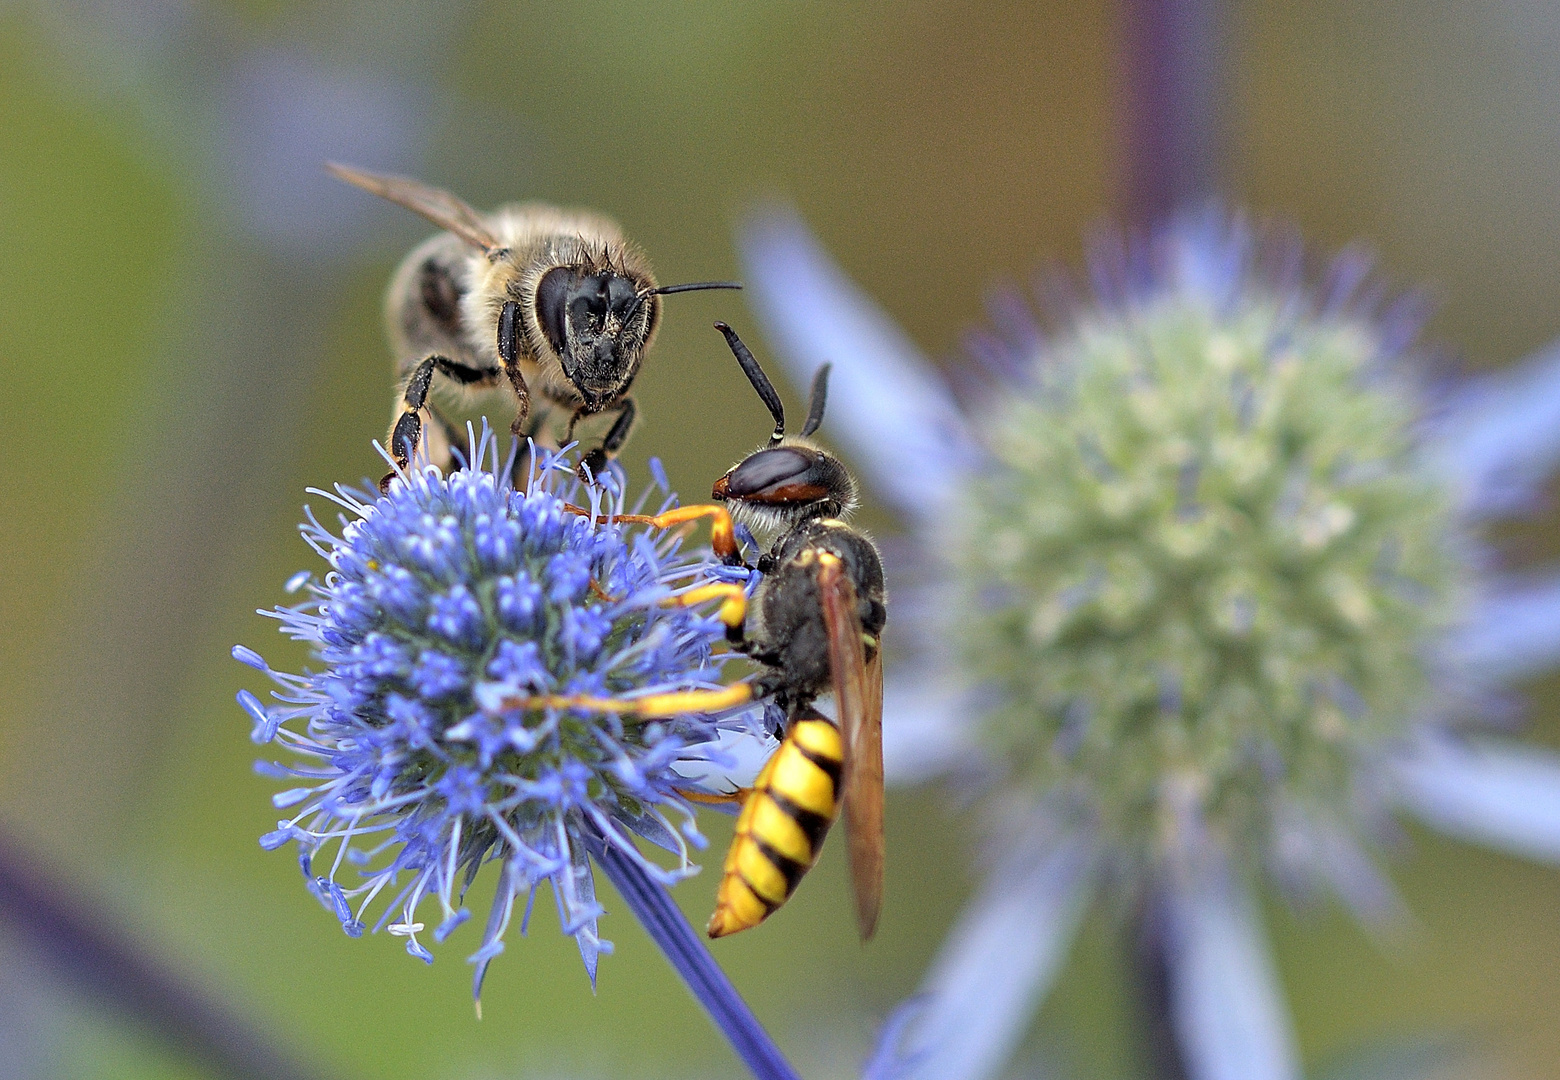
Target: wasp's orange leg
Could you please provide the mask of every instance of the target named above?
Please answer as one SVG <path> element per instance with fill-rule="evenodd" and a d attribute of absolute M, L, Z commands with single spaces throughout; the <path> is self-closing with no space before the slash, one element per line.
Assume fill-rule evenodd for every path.
<path fill-rule="evenodd" d="M 729 805 L 734 804 L 743 805 L 753 789 L 749 788 L 739 788 L 735 791 L 730 793 L 709 793 L 677 788 L 677 793 L 688 801 L 704 805 Z"/>
<path fill-rule="evenodd" d="M 713 504 L 696 504 L 676 508 L 657 515 L 623 514 L 597 516 L 595 520 L 600 524 L 615 522 L 649 525 L 656 528 L 667 528 L 706 517 L 712 518 L 711 549 L 726 563 L 736 565 L 742 562 L 736 540 L 733 522 L 727 508 Z M 581 516 L 590 516 L 590 511 L 568 504 L 565 511 Z"/>
<path fill-rule="evenodd" d="M 719 617 L 729 630 L 740 631 L 746 620 L 747 594 L 741 585 L 734 583 L 711 583 L 671 597 L 662 602 L 664 606 L 693 606 L 705 601 L 718 598 L 722 600 Z"/>
<path fill-rule="evenodd" d="M 694 690 L 642 696 L 638 698 L 604 698 L 585 695 L 549 695 L 519 696 L 502 699 L 499 706 L 504 709 L 569 709 L 634 716 L 647 719 L 669 718 L 690 713 L 712 713 L 745 704 L 753 700 L 753 688 L 749 682 L 739 682 L 717 690 Z"/>

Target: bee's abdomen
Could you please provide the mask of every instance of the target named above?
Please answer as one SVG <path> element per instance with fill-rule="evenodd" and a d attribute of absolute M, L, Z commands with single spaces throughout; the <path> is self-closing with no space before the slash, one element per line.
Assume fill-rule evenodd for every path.
<path fill-rule="evenodd" d="M 827 831 L 838 815 L 843 749 L 840 733 L 833 723 L 812 710 L 793 720 L 781 745 L 759 773 L 738 817 L 735 838 L 726 857 L 716 905 L 706 930 L 712 939 L 756 926 L 787 900 L 804 874 L 813 866 Z"/>

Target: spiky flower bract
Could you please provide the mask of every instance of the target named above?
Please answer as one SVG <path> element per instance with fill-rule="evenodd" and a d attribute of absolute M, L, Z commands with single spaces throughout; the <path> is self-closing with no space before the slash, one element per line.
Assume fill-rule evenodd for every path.
<path fill-rule="evenodd" d="M 427 466 L 397 477 L 386 495 L 342 488 L 323 494 L 345 510 L 337 533 L 309 514 L 303 536 L 330 567 L 324 576 L 301 575 L 289 584 L 310 594 L 304 603 L 271 611 L 286 634 L 308 643 L 318 666 L 297 675 L 271 670 L 255 652 L 240 647 L 234 655 L 270 675 L 279 688 L 269 707 L 245 691 L 239 699 L 254 720 L 254 740 L 289 751 L 289 761 L 259 763 L 266 774 L 302 781 L 272 800 L 291 814 L 261 840 L 268 849 L 295 844 L 308 886 L 354 937 L 370 925 L 404 937 L 410 954 L 430 961 L 419 913 L 430 902 L 437 913 L 430 938 L 439 943 L 469 917 L 462 898 L 485 862 L 495 864 L 497 894 L 474 954 L 476 993 L 514 918 L 528 919 L 538 884 L 550 881 L 564 931 L 574 936 L 593 983 L 602 942 L 589 851 L 612 849 L 654 882 L 669 884 L 692 872 L 687 844 L 703 845 L 683 790 L 694 785 L 675 769 L 720 757 L 714 747 L 719 728 L 744 728 L 746 718 L 691 715 L 650 722 L 598 711 L 514 706 L 517 699 L 578 694 L 616 698 L 721 685 L 719 662 L 710 649 L 724 633 L 718 620 L 663 601 L 724 571 L 704 553 L 684 554 L 679 536 L 595 519 L 625 510 L 618 476 L 586 488 L 561 456 L 541 454 L 525 489 L 516 491 L 490 437 L 473 447 L 473 466 L 442 475 Z M 639 854 L 636 836 L 675 854 L 670 870 Z M 566 511 L 571 501 L 591 510 L 589 517 Z"/>
<path fill-rule="evenodd" d="M 1013 357 L 1025 377 L 984 406 L 988 465 L 959 492 L 946 541 L 960 595 L 953 606 L 959 664 L 990 695 L 979 736 L 1004 769 L 1057 807 L 1088 818 L 1122 856 L 1151 873 L 1162 858 L 1170 800 L 1190 797 L 1199 823 L 1243 851 L 1257 853 L 1297 814 L 1353 801 L 1361 764 L 1377 759 L 1432 699 L 1436 645 L 1472 586 L 1450 493 L 1418 451 L 1424 401 L 1401 349 L 1404 335 L 1346 287 L 1358 260 L 1342 262 L 1321 297 L 1276 279 L 1245 232 L 1208 223 L 1206 235 L 1169 234 L 1142 261 L 1152 271 L 1112 281 L 1111 302 L 1082 308 L 1037 356 Z"/>
<path fill-rule="evenodd" d="M 928 972 L 903 1074 L 918 1080 L 989 1080 L 1003 1073 L 1091 901 L 1104 895 L 1130 922 L 1149 1014 L 1166 1024 L 1191 1080 L 1297 1080 L 1301 1067 L 1252 894 L 1263 875 L 1303 895 L 1325 885 L 1376 926 L 1398 912 L 1395 894 L 1369 852 L 1398 809 L 1454 834 L 1560 862 L 1560 757 L 1479 734 L 1500 684 L 1560 661 L 1560 580 L 1497 574 L 1477 535 L 1490 515 L 1524 510 L 1560 454 L 1560 347 L 1498 376 L 1430 385 L 1414 352 L 1411 307 L 1382 304 L 1359 255 L 1343 255 L 1319 283 L 1308 283 L 1299 251 L 1218 212 L 1184 217 L 1142 241 L 1103 249 L 1092 266 L 1093 298 L 1066 289 L 1063 317 L 1043 329 L 1021 295 L 998 294 L 991 305 L 996 332 L 975 335 L 959 398 L 893 322 L 837 268 L 795 216 L 780 210 L 755 220 L 745 235 L 746 281 L 782 356 L 801 380 L 820 362 L 833 363 L 832 430 L 913 529 L 912 556 L 888 567 L 909 662 L 890 668 L 883 719 L 888 781 L 944 776 L 979 795 L 987 813 L 988 875 Z"/>

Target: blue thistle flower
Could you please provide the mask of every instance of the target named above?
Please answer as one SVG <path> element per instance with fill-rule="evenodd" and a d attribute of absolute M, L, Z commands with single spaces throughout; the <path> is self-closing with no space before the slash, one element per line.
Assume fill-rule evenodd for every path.
<path fill-rule="evenodd" d="M 898 626 L 919 631 L 915 661 L 889 673 L 884 752 L 891 783 L 942 775 L 979 782 L 993 854 L 987 880 L 929 971 L 906 1076 L 966 1080 L 996 1076 L 1023 1034 L 1088 904 L 1108 883 L 1154 934 L 1170 988 L 1165 1006 L 1193 1080 L 1293 1080 L 1299 1060 L 1251 897 L 1261 875 L 1302 896 L 1330 889 L 1372 926 L 1391 920 L 1399 904 L 1368 851 L 1397 810 L 1450 832 L 1551 861 L 1560 860 L 1560 756 L 1480 735 L 1501 684 L 1560 660 L 1560 582 L 1495 576 L 1476 534 L 1486 519 L 1531 505 L 1536 484 L 1560 456 L 1560 349 L 1506 374 L 1432 392 L 1411 350 L 1415 321 L 1407 307 L 1381 305 L 1361 256 L 1342 256 L 1320 288 L 1305 285 L 1298 248 L 1265 248 L 1243 225 L 1216 214 L 1184 218 L 1146 242 L 1095 259 L 1095 296 L 1050 333 L 1035 325 L 1022 298 L 1002 296 L 992 306 L 999 332 L 972 338 L 980 425 L 970 423 L 912 343 L 836 268 L 795 218 L 776 212 L 745 235 L 747 281 L 782 355 L 799 372 L 833 362 L 835 429 L 914 530 L 921 586 L 894 581 Z"/>
<path fill-rule="evenodd" d="M 683 552 L 680 537 L 570 514 L 564 505 L 578 499 L 596 515 L 626 512 L 619 482 L 607 476 L 607 490 L 579 486 L 561 455 L 542 455 L 525 490 L 514 490 L 485 430 L 468 466 L 444 476 L 426 467 L 397 478 L 387 495 L 341 488 L 325 495 L 346 511 L 334 533 L 309 513 L 303 537 L 330 566 L 323 578 L 300 574 L 288 586 L 309 599 L 268 612 L 289 636 L 308 643 L 319 667 L 297 674 L 275 671 L 254 651 L 238 646 L 233 656 L 268 675 L 278 688 L 269 706 L 245 690 L 238 699 L 254 721 L 253 741 L 281 746 L 291 760 L 258 763 L 262 774 L 299 782 L 272 799 L 290 814 L 260 841 L 268 850 L 295 844 L 307 885 L 352 936 L 371 926 L 405 938 L 409 954 L 432 962 L 424 938 L 440 943 L 471 917 L 463 896 L 485 862 L 498 869 L 498 891 L 472 956 L 478 1000 L 485 973 L 518 914 L 523 931 L 539 884 L 550 881 L 564 931 L 574 937 L 593 985 L 603 941 L 590 856 L 604 857 L 651 892 L 694 873 L 688 848 L 704 846 L 684 791 L 698 786 L 689 776 L 731 764 L 716 739 L 759 730 L 749 715 L 688 715 L 658 722 L 562 708 L 515 708 L 512 702 L 542 694 L 635 695 L 721 687 L 721 661 L 710 648 L 724 637 L 720 621 L 663 601 L 703 580 L 718 565 L 704 552 Z M 673 854 L 669 869 L 642 856 L 636 836 Z M 421 912 L 431 903 L 436 913 L 426 934 Z"/>

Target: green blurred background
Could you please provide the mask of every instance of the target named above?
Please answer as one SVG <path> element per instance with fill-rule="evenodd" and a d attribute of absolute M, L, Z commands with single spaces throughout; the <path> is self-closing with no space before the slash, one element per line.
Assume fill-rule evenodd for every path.
<path fill-rule="evenodd" d="M 990 286 L 1058 260 L 1076 266 L 1086 233 L 1119 206 L 1119 12 L 1103 3 L 504 3 L 62 2 L 0 4 L 0 364 L 7 464 L 0 488 L 0 820 L 146 948 L 312 1061 L 347 1078 L 708 1077 L 738 1075 L 737 1063 L 614 896 L 602 931 L 617 943 L 594 996 L 545 899 L 531 930 L 491 970 L 482 1022 L 474 1020 L 461 934 L 425 969 L 385 935 L 350 941 L 303 887 L 292 857 L 256 846 L 275 818 L 233 695 L 249 673 L 227 657 L 240 640 L 287 668 L 301 661 L 257 615 L 312 558 L 294 531 L 305 487 L 374 474 L 392 384 L 378 308 L 390 268 L 427 227 L 319 174 L 323 157 L 420 175 L 484 207 L 521 196 L 585 204 L 615 215 L 651 253 L 662 282 L 736 276 L 730 230 L 747 206 L 775 195 L 794 202 L 846 266 L 935 357 L 952 353 Z M 1293 221 L 1321 251 L 1364 237 L 1397 285 L 1424 284 L 1439 303 L 1430 338 L 1475 369 L 1512 362 L 1560 331 L 1560 9 L 1540 0 L 1290 3 L 1230 7 L 1230 193 L 1240 204 Z M 1560 873 L 1413 833 L 1397 878 L 1419 923 L 1407 941 L 1381 947 L 1333 910 L 1268 912 L 1308 1071 L 1344 1076 L 1377 1050 L 1448 1031 L 1467 1050 L 1445 1074 L 1560 1078 Z M 876 942 L 855 944 L 837 845 L 780 917 L 714 950 L 805 1076 L 852 1076 L 883 1014 L 912 990 L 972 881 L 969 820 L 935 793 L 891 794 L 889 904 Z M 635 478 L 654 451 L 683 492 L 697 493 L 769 425 L 708 325 L 719 316 L 760 338 L 739 297 L 676 297 L 638 389 L 645 417 L 625 459 Z M 0 926 L 0 1009 L 18 1031 L 0 1040 L 0 1067 L 85 1078 L 200 1076 L 181 1057 L 72 993 Z M 1128 1078 L 1142 1073 L 1112 929 L 1097 919 L 1084 935 L 1015 1072 Z M 1519 564 L 1556 555 L 1551 519 L 1506 531 L 1502 549 Z M 1552 678 L 1532 684 L 1534 737 L 1560 745 Z M 677 894 L 696 923 L 708 912 L 708 873 Z M 711 859 L 730 837 L 727 819 L 710 817 Z"/>

